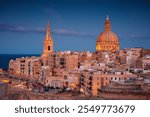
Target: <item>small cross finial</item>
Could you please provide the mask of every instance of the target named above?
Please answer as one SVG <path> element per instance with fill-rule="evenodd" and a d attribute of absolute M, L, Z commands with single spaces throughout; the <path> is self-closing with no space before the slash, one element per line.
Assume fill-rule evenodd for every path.
<path fill-rule="evenodd" d="M 106 19 L 109 20 L 109 16 L 108 14 Z"/>

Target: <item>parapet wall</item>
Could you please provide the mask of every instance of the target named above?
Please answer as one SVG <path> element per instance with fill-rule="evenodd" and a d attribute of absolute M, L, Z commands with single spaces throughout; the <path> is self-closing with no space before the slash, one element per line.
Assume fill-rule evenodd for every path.
<path fill-rule="evenodd" d="M 101 92 L 99 95 L 100 98 L 114 100 L 150 100 L 150 94 L 133 94 L 119 93 L 105 92 Z"/>

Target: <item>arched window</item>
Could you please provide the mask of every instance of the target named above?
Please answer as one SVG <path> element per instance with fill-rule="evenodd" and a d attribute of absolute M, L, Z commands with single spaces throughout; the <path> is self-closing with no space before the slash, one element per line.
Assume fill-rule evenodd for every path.
<path fill-rule="evenodd" d="M 50 50 L 50 46 L 48 46 L 48 50 Z"/>

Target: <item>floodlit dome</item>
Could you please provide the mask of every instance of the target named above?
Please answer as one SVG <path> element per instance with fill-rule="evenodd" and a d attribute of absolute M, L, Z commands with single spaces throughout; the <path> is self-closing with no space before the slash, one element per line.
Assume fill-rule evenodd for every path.
<path fill-rule="evenodd" d="M 117 35 L 113 32 L 111 30 L 110 22 L 108 17 L 107 16 L 105 23 L 104 31 L 101 33 L 100 34 L 98 37 L 96 44 L 96 51 L 108 51 L 113 52 L 117 50 L 119 50 L 120 46 Z"/>

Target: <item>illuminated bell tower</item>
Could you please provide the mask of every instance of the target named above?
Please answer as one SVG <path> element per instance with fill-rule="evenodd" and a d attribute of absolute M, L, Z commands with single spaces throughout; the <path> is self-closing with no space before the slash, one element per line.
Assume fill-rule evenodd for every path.
<path fill-rule="evenodd" d="M 47 27 L 46 32 L 46 36 L 44 42 L 43 48 L 43 52 L 42 57 L 48 57 L 49 53 L 52 53 L 53 51 L 53 40 L 51 36 L 50 28 L 50 24 L 49 21 Z"/>

